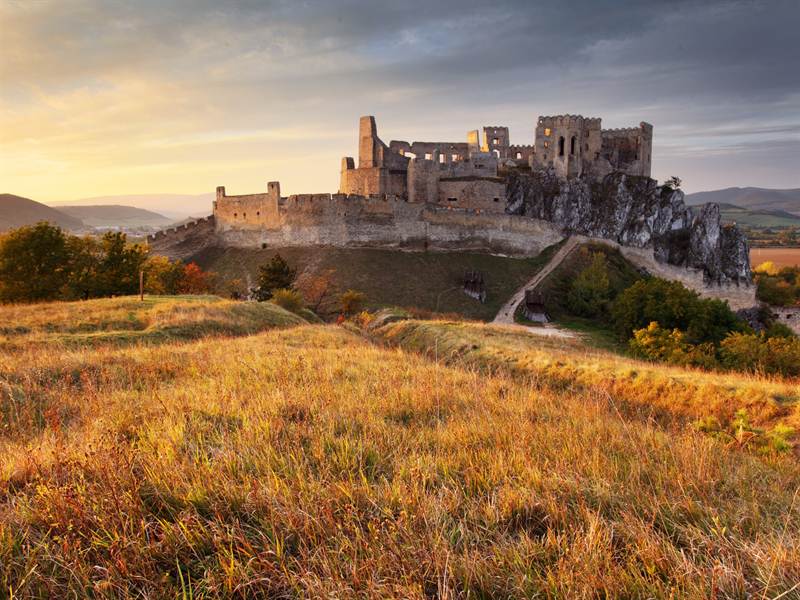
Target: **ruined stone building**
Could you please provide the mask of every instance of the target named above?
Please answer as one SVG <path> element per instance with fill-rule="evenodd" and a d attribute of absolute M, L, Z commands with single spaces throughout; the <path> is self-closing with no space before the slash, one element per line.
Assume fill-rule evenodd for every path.
<path fill-rule="evenodd" d="M 360 121 L 358 167 L 352 157 L 342 158 L 340 193 L 366 196 L 375 195 L 394 195 L 407 197 L 410 202 L 423 202 L 504 213 L 505 181 L 498 176 L 498 169 L 528 168 L 532 170 L 552 168 L 558 176 L 565 178 L 586 175 L 601 178 L 613 172 L 650 177 L 652 142 L 652 125 L 642 122 L 638 128 L 601 130 L 601 119 L 570 115 L 539 117 L 533 145 L 511 145 L 507 126 L 489 126 L 483 128 L 483 142 L 478 130 L 468 131 L 466 143 L 452 142 L 420 142 L 392 141 L 387 145 L 379 138 L 374 117 L 362 117 Z"/>
<path fill-rule="evenodd" d="M 684 204 L 682 191 L 659 186 L 651 177 L 653 126 L 643 122 L 635 128 L 603 130 L 599 118 L 565 115 L 538 117 L 531 145 L 511 145 L 507 126 L 489 126 L 468 132 L 464 142 L 381 141 L 374 116 L 361 116 L 358 134 L 358 159 L 342 158 L 339 193 L 282 195 L 279 182 L 269 182 L 265 193 L 229 196 L 224 187 L 218 187 L 211 217 L 180 229 L 162 232 L 148 238 L 154 250 L 178 257 L 201 245 L 256 247 L 319 246 L 350 247 L 363 246 L 429 250 L 479 250 L 512 255 L 533 255 L 572 234 L 616 243 L 635 263 L 658 275 L 680 280 L 703 293 L 738 299 L 735 304 L 747 304 L 753 296 L 746 238 L 734 227 L 722 226 L 718 208 L 694 212 Z"/>

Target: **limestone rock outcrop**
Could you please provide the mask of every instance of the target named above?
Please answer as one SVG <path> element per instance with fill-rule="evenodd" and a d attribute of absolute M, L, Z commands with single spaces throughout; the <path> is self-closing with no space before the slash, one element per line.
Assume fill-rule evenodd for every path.
<path fill-rule="evenodd" d="M 511 171 L 508 175 L 507 212 L 553 222 L 566 234 L 573 233 L 609 239 L 623 245 L 642 248 L 652 247 L 657 260 L 668 264 L 702 269 L 707 284 L 750 284 L 752 280 L 748 256 L 749 250 L 746 238 L 736 227 L 721 224 L 718 205 L 710 205 L 694 210 L 685 205 L 682 191 L 660 186 L 651 178 L 614 173 L 599 180 L 588 177 L 561 179 L 552 169 L 524 173 Z"/>

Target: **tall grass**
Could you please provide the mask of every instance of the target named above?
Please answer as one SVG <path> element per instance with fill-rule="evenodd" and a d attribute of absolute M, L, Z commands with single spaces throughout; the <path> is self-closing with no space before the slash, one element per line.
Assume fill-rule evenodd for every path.
<path fill-rule="evenodd" d="M 590 348 L 578 341 L 532 335 L 519 329 L 462 322 L 401 320 L 379 328 L 374 333 L 377 339 L 454 364 L 466 365 L 487 370 L 498 370 L 515 375 L 528 377 L 538 385 L 564 393 L 581 393 L 586 391 L 605 394 L 629 417 L 658 420 L 662 424 L 683 423 L 701 420 L 700 426 L 715 433 L 731 432 L 744 418 L 754 431 L 762 429 L 761 441 L 769 442 L 777 427 L 782 436 L 794 437 L 800 430 L 800 386 L 797 381 L 775 377 L 729 373 L 711 373 L 696 369 L 672 367 L 624 358 L 612 353 Z M 746 435 L 740 442 L 755 442 L 753 435 Z"/>
<path fill-rule="evenodd" d="M 544 386 L 523 372 L 474 368 L 464 362 L 447 365 L 416 352 L 376 346 L 354 333 L 333 326 L 303 325 L 254 335 L 146 345 L 69 346 L 46 353 L 19 346 L 1 355 L 0 394 L 5 409 L 0 449 L 0 595 L 22 597 L 407 597 L 412 598 L 769 597 L 797 593 L 800 579 L 800 472 L 790 455 L 765 460 L 687 428 L 627 417 L 603 389 Z"/>

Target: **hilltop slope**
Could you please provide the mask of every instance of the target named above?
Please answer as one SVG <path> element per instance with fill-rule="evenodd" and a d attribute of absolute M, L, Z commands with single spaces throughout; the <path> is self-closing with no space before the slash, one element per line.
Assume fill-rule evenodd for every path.
<path fill-rule="evenodd" d="M 30 199 L 6 193 L 0 195 L 0 231 L 11 229 L 27 225 L 31 225 L 42 221 L 46 221 L 68 230 L 79 230 L 84 228 L 84 223 L 79 219 Z"/>
<path fill-rule="evenodd" d="M 755 456 L 693 429 L 621 408 L 614 388 L 543 384 L 536 377 L 501 369 L 466 368 L 448 351 L 446 366 L 438 358 L 372 344 L 361 335 L 336 326 L 303 325 L 249 336 L 169 341 L 149 345 L 55 347 L 46 353 L 24 343 L 0 355 L 0 581 L 12 597 L 128 596 L 133 597 L 402 597 L 406 598 L 629 597 L 788 597 L 800 576 L 800 513 L 794 503 L 800 477 L 796 461 L 785 455 Z M 72 330 L 82 321 L 57 309 L 46 324 L 26 326 Z M 467 348 L 485 343 L 481 334 Z"/>

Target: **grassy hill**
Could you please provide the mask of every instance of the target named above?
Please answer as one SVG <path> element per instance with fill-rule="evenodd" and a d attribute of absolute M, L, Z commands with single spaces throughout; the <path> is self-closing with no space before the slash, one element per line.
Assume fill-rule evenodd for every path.
<path fill-rule="evenodd" d="M 30 199 L 10 194 L 0 194 L 0 231 L 11 229 L 27 225 L 32 225 L 38 222 L 45 221 L 68 230 L 81 230 L 85 228 L 84 223 L 79 219 Z"/>
<path fill-rule="evenodd" d="M 115 205 L 92 205 L 86 206 L 66 205 L 57 207 L 59 211 L 75 217 L 87 225 L 93 227 L 124 227 L 131 228 L 144 226 L 149 227 L 158 227 L 170 225 L 174 220 L 155 212 L 131 206 Z"/>
<path fill-rule="evenodd" d="M 0 349 L 10 351 L 21 348 L 76 348 L 101 345 L 158 344 L 215 335 L 234 336 L 254 334 L 272 328 L 306 323 L 306 320 L 271 303 L 245 303 L 229 301 L 212 296 L 146 296 L 143 302 L 136 297 L 8 306 L 0 308 Z"/>
<path fill-rule="evenodd" d="M 334 282 L 339 290 L 355 289 L 366 294 L 368 305 L 374 308 L 386 306 L 414 307 L 443 312 L 456 312 L 475 319 L 491 320 L 505 301 L 546 263 L 556 248 L 552 247 L 537 257 L 522 259 L 467 252 L 408 252 L 378 249 L 300 248 L 268 249 L 209 248 L 190 258 L 203 268 L 217 272 L 224 280 L 240 279 L 246 287 L 254 287 L 258 274 L 258 267 L 267 263 L 277 251 L 299 272 L 320 273 L 334 269 Z M 462 290 L 464 272 L 476 269 L 484 274 L 487 288 L 487 300 L 485 304 L 465 295 Z"/>
<path fill-rule="evenodd" d="M 800 579 L 800 469 L 791 453 L 749 453 L 747 444 L 690 428 L 679 410 L 688 405 L 703 415 L 702 393 L 714 393 L 708 413 L 729 411 L 728 402 L 773 393 L 775 406 L 757 413 L 766 426 L 793 415 L 797 390 L 782 383 L 731 377 L 726 381 L 630 361 L 615 368 L 596 352 L 486 325 L 433 322 L 394 323 L 370 334 L 335 326 L 297 324 L 244 336 L 253 326 L 237 327 L 236 305 L 211 298 L 174 298 L 136 310 L 130 299 L 34 307 L 0 307 L 0 322 L 19 326 L 0 360 L 0 587 L 11 597 L 130 596 L 153 597 L 462 597 L 789 597 Z M 147 344 L 52 344 L 42 352 L 42 337 L 145 330 L 157 326 L 163 324 L 195 331 L 198 323 L 222 321 L 234 325 L 227 334 L 210 326 L 211 337 L 156 336 Z M 634 402 L 621 385 L 639 380 L 661 390 Z"/>
<path fill-rule="evenodd" d="M 766 211 L 781 211 L 800 216 L 800 189 L 772 189 L 748 187 L 744 188 L 734 187 L 725 189 L 694 193 L 686 195 L 686 202 L 690 205 L 699 205 L 708 203 L 727 204 L 757 212 Z"/>

